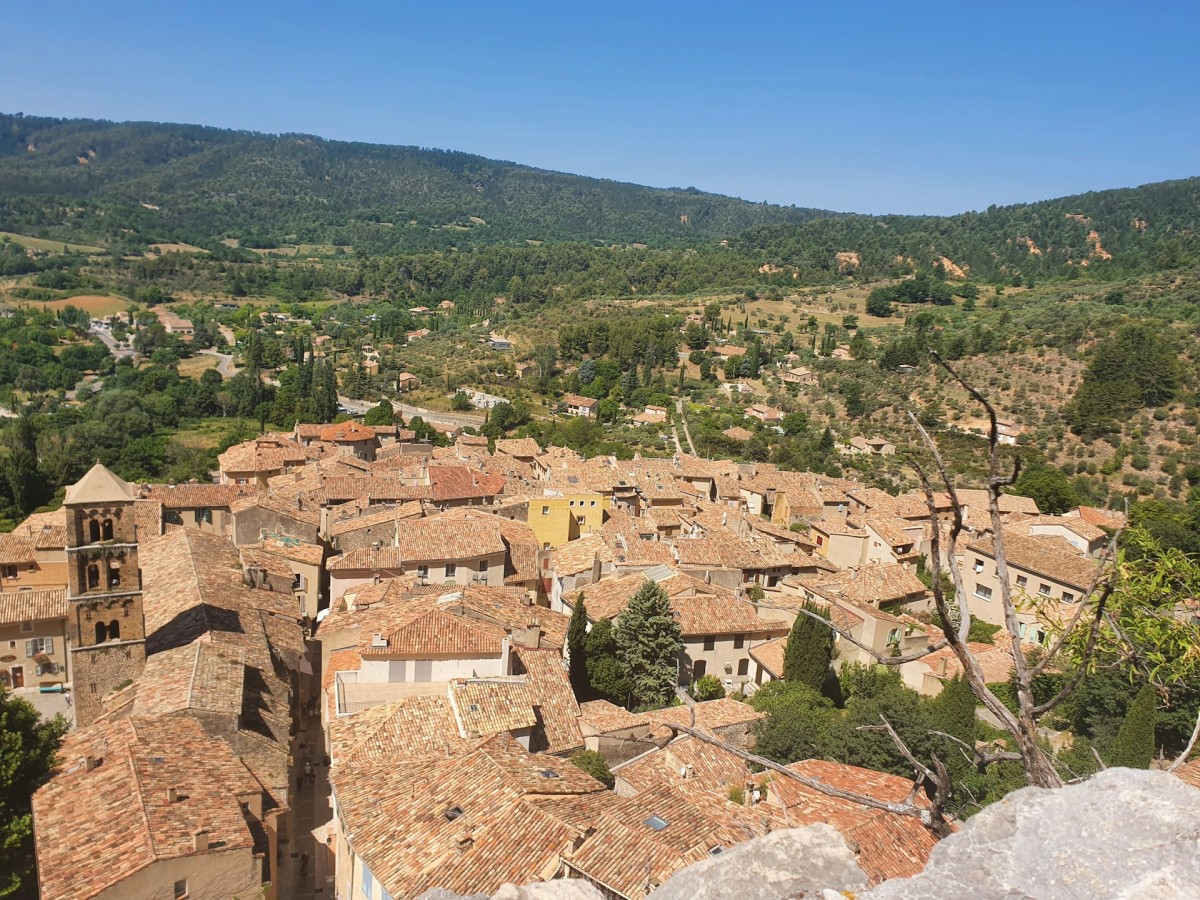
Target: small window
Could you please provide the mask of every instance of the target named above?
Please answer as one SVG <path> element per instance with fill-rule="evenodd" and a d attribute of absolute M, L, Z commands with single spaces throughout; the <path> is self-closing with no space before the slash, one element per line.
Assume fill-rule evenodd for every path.
<path fill-rule="evenodd" d="M 745 644 L 745 635 L 736 635 L 734 641 L 734 649 L 742 649 Z"/>
<path fill-rule="evenodd" d="M 113 521 L 110 519 L 103 520 L 101 528 L 103 540 L 112 540 L 114 536 L 114 530 Z"/>
<path fill-rule="evenodd" d="M 1023 587 L 1027 586 L 1028 582 L 1027 577 L 1022 575 L 1018 575 L 1016 579 L 1016 583 L 1019 587 Z"/>
<path fill-rule="evenodd" d="M 542 516 L 548 516 L 550 513 L 550 507 L 547 505 L 542 505 Z"/>
<path fill-rule="evenodd" d="M 984 569 L 984 562 L 980 559 L 975 559 L 974 564 L 974 572 L 978 574 L 982 573 Z"/>
<path fill-rule="evenodd" d="M 824 542 L 824 537 L 818 534 L 816 537 L 816 542 L 817 546 L 823 546 Z"/>
<path fill-rule="evenodd" d="M 1049 596 L 1051 592 L 1051 588 L 1049 584 L 1041 583 L 1040 582 L 1038 592 L 1039 594 L 1045 596 Z"/>
<path fill-rule="evenodd" d="M 591 507 L 595 507 L 597 502 L 595 499 L 591 500 L 589 504 Z"/>
<path fill-rule="evenodd" d="M 32 621 L 26 621 L 21 623 L 21 632 L 32 632 L 34 629 L 34 625 Z"/>
<path fill-rule="evenodd" d="M 979 598 L 984 600 L 991 601 L 993 592 L 991 588 L 983 585 L 977 585 L 974 592 L 974 595 Z"/>
<path fill-rule="evenodd" d="M 486 574 L 489 570 L 489 561 L 486 559 L 482 559 L 479 564 L 479 572 Z"/>
<path fill-rule="evenodd" d="M 709 635 L 704 638 L 704 642 L 703 646 L 704 650 L 709 651 L 714 650 L 715 646 L 715 636 Z"/>
<path fill-rule="evenodd" d="M 576 503 L 577 502 L 573 499 L 569 501 L 569 506 L 571 507 L 575 507 Z"/>
<path fill-rule="evenodd" d="M 368 898 L 373 898 L 374 879 L 372 873 L 364 864 L 362 878 L 362 890 L 364 895 Z"/>
<path fill-rule="evenodd" d="M 203 523 L 211 525 L 213 520 L 213 512 L 211 508 L 205 508 L 201 510 L 201 519 Z"/>
<path fill-rule="evenodd" d="M 1075 599 L 1074 594 L 1069 592 L 1063 591 L 1061 600 L 1065 603 L 1073 603 Z"/>
<path fill-rule="evenodd" d="M 457 567 L 455 563 L 447 563 L 445 569 L 446 578 L 451 579 L 456 577 L 456 569 Z"/>
<path fill-rule="evenodd" d="M 740 676 L 744 676 L 748 675 L 749 663 L 749 658 L 743 658 L 739 660 L 737 674 Z"/>
<path fill-rule="evenodd" d="M 417 565 L 417 573 L 418 577 L 422 578 L 426 578 L 428 575 L 428 565 Z"/>
<path fill-rule="evenodd" d="M 100 587 L 100 579 L 99 566 L 92 564 L 87 567 L 87 577 L 88 589 L 95 589 Z"/>
<path fill-rule="evenodd" d="M 888 631 L 887 642 L 889 645 L 894 644 L 898 644 L 900 640 L 902 629 L 898 628 L 894 628 Z"/>
<path fill-rule="evenodd" d="M 18 577 L 18 567 L 15 565 L 5 565 L 2 567 L 3 579 L 14 580 Z"/>
<path fill-rule="evenodd" d="M 88 525 L 89 533 L 89 542 L 97 542 L 101 540 L 101 532 L 99 522 L 95 520 L 90 520 Z"/>
<path fill-rule="evenodd" d="M 656 815 L 653 815 L 644 821 L 644 823 L 653 830 L 660 831 L 666 828 L 668 824 L 667 821 Z"/>
<path fill-rule="evenodd" d="M 187 879 L 174 881 L 174 896 L 175 900 L 179 900 L 188 896 L 188 884 Z"/>

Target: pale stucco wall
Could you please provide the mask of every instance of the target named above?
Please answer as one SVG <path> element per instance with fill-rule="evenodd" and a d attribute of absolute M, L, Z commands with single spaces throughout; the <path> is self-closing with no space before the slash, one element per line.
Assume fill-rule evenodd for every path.
<path fill-rule="evenodd" d="M 140 870 L 107 890 L 94 896 L 99 900 L 173 900 L 175 882 L 184 879 L 188 882 L 188 900 L 244 900 L 260 896 L 262 865 L 249 848 L 225 851 L 219 850 L 157 862 Z"/>

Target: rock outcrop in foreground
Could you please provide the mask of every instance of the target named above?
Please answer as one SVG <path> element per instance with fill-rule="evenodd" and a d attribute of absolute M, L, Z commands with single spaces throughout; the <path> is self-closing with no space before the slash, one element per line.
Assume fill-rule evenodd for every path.
<path fill-rule="evenodd" d="M 1093 900 L 1153 897 L 1157 900 L 1200 897 L 1200 791 L 1165 773 L 1112 768 L 1083 783 L 1056 790 L 1022 788 L 970 819 L 959 832 L 945 839 L 935 849 L 924 872 L 912 878 L 892 880 L 864 893 L 866 878 L 845 841 L 831 826 L 821 825 L 772 833 L 680 871 L 651 895 L 654 900 L 782 900 L 853 896 L 861 900 L 1043 900 Z M 603 900 L 603 895 L 584 881 L 558 881 L 521 887 L 506 885 L 492 900 Z M 422 900 L 455 900 L 457 895 L 435 889 L 423 895 Z"/>

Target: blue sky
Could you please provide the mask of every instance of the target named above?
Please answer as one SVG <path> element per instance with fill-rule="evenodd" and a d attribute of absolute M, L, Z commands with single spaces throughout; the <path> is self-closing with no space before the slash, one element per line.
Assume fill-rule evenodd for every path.
<path fill-rule="evenodd" d="M 264 131 L 304 132 L 331 138 L 448 148 L 571 172 L 659 186 L 690 186 L 762 201 L 865 212 L 944 213 L 1200 174 L 1200 1 L 1141 2 L 821 2 L 464 3 L 356 2 L 81 2 L 0 4 L 0 110 L 31 114 L 190 122 Z"/>

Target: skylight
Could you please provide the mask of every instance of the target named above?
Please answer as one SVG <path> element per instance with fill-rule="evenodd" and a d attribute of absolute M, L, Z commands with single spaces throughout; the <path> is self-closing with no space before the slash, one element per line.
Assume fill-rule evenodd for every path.
<path fill-rule="evenodd" d="M 559 773 L 552 769 L 545 769 L 540 771 L 541 777 L 549 779 L 561 777 Z"/>
<path fill-rule="evenodd" d="M 454 806 L 444 811 L 443 814 L 448 821 L 453 821 L 464 815 L 464 810 L 459 806 Z"/>
<path fill-rule="evenodd" d="M 656 815 L 654 815 L 645 820 L 644 824 L 645 824 L 655 831 L 660 831 L 666 828 L 668 824 L 667 821 Z"/>

